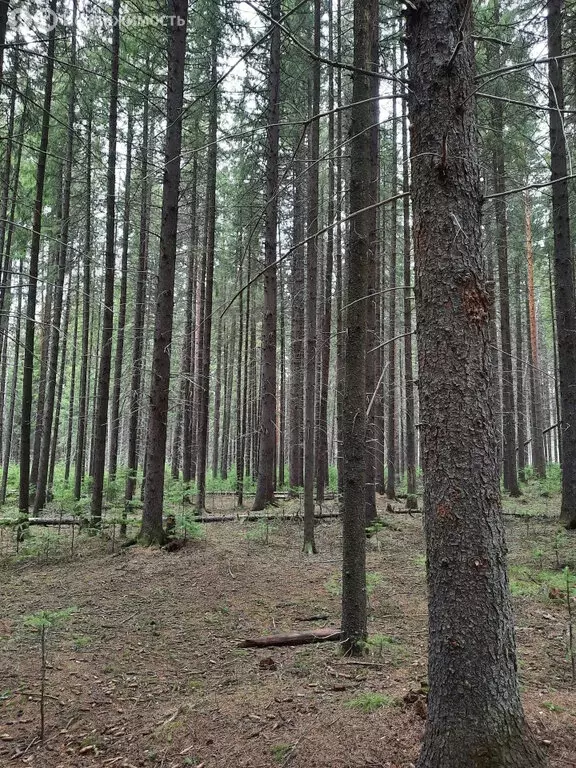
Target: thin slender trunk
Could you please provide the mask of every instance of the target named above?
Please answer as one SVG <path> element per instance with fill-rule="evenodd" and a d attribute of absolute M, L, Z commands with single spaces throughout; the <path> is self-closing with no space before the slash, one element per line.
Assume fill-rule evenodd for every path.
<path fill-rule="evenodd" d="M 528 351 L 531 413 L 531 434 L 532 462 L 536 478 L 546 478 L 546 460 L 544 447 L 541 384 L 540 368 L 538 349 L 538 337 L 534 283 L 534 262 L 531 217 L 530 199 L 527 191 L 524 199 L 527 272 L 527 307 L 529 336 Z"/>
<path fill-rule="evenodd" d="M 76 449 L 74 483 L 74 499 L 80 500 L 85 469 L 85 451 L 87 428 L 87 416 L 89 392 L 90 315 L 91 311 L 91 251 L 92 231 L 91 214 L 92 202 L 91 198 L 92 184 L 91 172 L 92 134 L 92 114 L 88 116 L 86 143 L 86 177 L 85 181 L 86 209 L 85 235 L 83 260 L 82 305 L 82 347 L 79 386 L 78 423 L 76 441 Z"/>
<path fill-rule="evenodd" d="M 6 498 L 6 494 L 11 453 L 15 409 L 16 403 L 16 396 L 18 385 L 20 350 L 21 344 L 20 339 L 21 335 L 22 301 L 22 262 L 20 262 L 16 322 L 14 334 L 14 347 L 13 368 L 10 401 L 5 429 L 5 443 L 3 459 L 2 478 L 0 490 L 0 504 L 4 504 Z"/>
<path fill-rule="evenodd" d="M 120 23 L 113 25 L 110 96 L 108 121 L 109 125 L 108 138 L 106 228 L 104 293 L 101 325 L 100 362 L 98 376 L 98 388 L 94 414 L 93 477 L 91 508 L 91 518 L 92 526 L 96 527 L 100 525 L 102 514 L 107 436 L 108 436 L 108 413 L 111 371 L 114 303 L 115 266 L 116 174 L 117 123 L 118 113 L 118 80 L 120 37 Z M 119 18 L 120 10 L 120 0 L 113 0 L 113 18 Z"/>
<path fill-rule="evenodd" d="M 72 353 L 70 383 L 70 392 L 68 416 L 67 434 L 65 458 L 65 469 L 64 478 L 67 483 L 69 479 L 71 466 L 73 433 L 74 433 L 75 409 L 76 383 L 77 353 L 77 348 L 79 321 L 80 279 L 80 268 L 78 267 L 75 293 L 74 316 L 74 324 L 72 344 Z"/>
<path fill-rule="evenodd" d="M 316 406 L 317 292 L 319 240 L 315 233 L 319 230 L 319 166 L 317 161 L 320 154 L 320 118 L 315 118 L 310 126 L 308 160 L 310 164 L 308 175 L 308 202 L 307 235 L 309 239 L 307 246 L 306 263 L 306 326 L 304 404 L 304 534 L 303 551 L 308 554 L 317 552 L 314 533 L 314 514 L 315 510 L 314 485 L 316 462 L 315 429 Z M 321 72 L 319 59 L 321 44 L 321 0 L 314 0 L 314 52 L 317 57 L 312 64 L 312 84 L 311 115 L 318 115 L 320 111 L 320 98 Z"/>
<path fill-rule="evenodd" d="M 24 518 L 28 517 L 30 494 L 29 476 L 30 472 L 31 417 L 33 392 L 34 344 L 38 270 L 41 234 L 44 188 L 50 121 L 54 67 L 55 40 L 56 28 L 49 32 L 41 132 L 36 177 L 36 186 L 29 265 L 29 282 L 26 313 L 25 334 L 25 345 L 23 361 L 23 368 L 20 455 L 19 504 L 19 515 Z M 57 0 L 50 0 L 50 11 L 56 14 Z"/>
<path fill-rule="evenodd" d="M 114 483 L 116 476 L 118 457 L 118 448 L 120 425 L 120 402 L 124 348 L 124 342 L 127 302 L 128 266 L 129 237 L 130 233 L 132 156 L 133 120 L 132 103 L 128 108 L 125 175 L 123 224 L 121 254 L 121 277 L 115 357 L 113 390 L 112 394 L 109 463 L 109 482 Z"/>
<path fill-rule="evenodd" d="M 275 475 L 274 471 L 276 455 L 277 363 L 277 269 L 275 265 L 277 257 L 278 201 L 279 167 L 278 163 L 280 130 L 279 124 L 280 112 L 280 53 L 281 49 L 280 28 L 274 24 L 270 36 L 270 52 L 268 78 L 266 191 L 266 212 L 264 241 L 265 265 L 262 328 L 262 345 L 260 403 L 260 444 L 257 487 L 253 510 L 261 510 L 274 501 Z M 271 19 L 279 20 L 281 16 L 281 0 L 270 0 Z"/>
<path fill-rule="evenodd" d="M 405 288 L 403 293 L 404 335 L 404 370 L 405 392 L 405 446 L 407 489 L 406 508 L 411 509 L 417 509 L 416 484 L 416 444 L 415 421 L 415 402 L 412 341 L 412 289 L 410 288 L 412 279 L 411 262 L 411 238 L 410 209 L 409 154 L 407 109 L 406 98 L 402 98 L 402 157 L 403 161 L 402 190 L 405 195 L 403 202 L 403 275 Z"/>
<path fill-rule="evenodd" d="M 74 143 L 74 129 L 76 94 L 76 37 L 77 3 L 73 0 L 73 10 L 70 61 L 70 78 L 68 98 L 67 143 L 65 162 L 62 180 L 62 206 L 59 250 L 56 281 L 54 287 L 54 305 L 50 339 L 50 347 L 46 386 L 46 398 L 43 414 L 38 414 L 38 418 L 42 415 L 43 421 L 42 436 L 38 469 L 38 479 L 34 502 L 34 515 L 38 515 L 45 505 L 50 463 L 50 452 L 53 426 L 61 332 L 60 326 L 62 319 L 64 285 L 67 268 L 68 246 L 70 227 L 70 212 Z"/>
<path fill-rule="evenodd" d="M 396 375 L 396 341 L 390 341 L 388 347 L 387 430 L 387 471 L 386 494 L 389 499 L 395 499 L 396 495 L 397 452 L 397 439 L 396 390 L 397 386 Z M 388 332 L 390 340 L 394 339 L 396 335 L 396 293 L 397 247 L 397 204 L 393 201 L 391 210 L 390 231 L 389 293 L 388 304 L 389 308 L 388 317 Z M 397 194 L 397 99 L 393 98 L 393 107 L 391 189 L 391 197 Z M 393 85 L 395 97 L 397 90 L 396 81 Z"/>
<path fill-rule="evenodd" d="M 68 331 L 71 307 L 71 273 L 70 275 L 67 292 L 67 297 L 62 324 L 61 339 L 62 337 L 60 360 L 60 367 L 57 386 L 56 399 L 49 464 L 47 486 L 49 493 L 47 491 L 47 498 L 51 495 L 51 491 L 53 484 L 56 459 L 58 452 L 58 440 L 62 399 L 66 369 L 67 357 L 66 359 L 67 349 Z M 72 389 L 70 395 L 72 402 L 73 396 Z"/>
<path fill-rule="evenodd" d="M 206 505 L 206 471 L 208 444 L 209 401 L 210 389 L 209 385 L 210 375 L 213 292 L 216 215 L 217 129 L 218 121 L 218 95 L 217 82 L 218 36 L 215 32 L 211 45 L 211 80 L 213 89 L 211 94 L 208 136 L 206 204 L 206 240 L 205 255 L 206 263 L 205 300 L 202 307 L 203 317 L 201 326 L 202 336 L 202 368 L 198 370 L 200 379 L 198 431 L 197 493 L 197 509 L 204 512 Z"/>

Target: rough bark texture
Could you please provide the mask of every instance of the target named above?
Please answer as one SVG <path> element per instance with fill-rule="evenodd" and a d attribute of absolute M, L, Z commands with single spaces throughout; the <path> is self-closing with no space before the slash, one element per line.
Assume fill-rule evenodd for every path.
<path fill-rule="evenodd" d="M 562 69 L 562 59 L 555 59 L 549 63 L 550 144 L 551 149 L 552 191 L 552 219 L 554 235 L 554 278 L 561 420 L 562 486 L 561 520 L 569 529 L 576 529 L 576 304 L 574 278 L 574 268 L 571 250 L 570 219 L 567 174 L 567 154 L 562 112 L 564 101 Z M 564 8 L 564 0 L 549 0 L 547 5 L 548 11 L 548 53 L 551 58 L 562 55 L 562 15 Z"/>
<path fill-rule="evenodd" d="M 347 253 L 346 304 L 346 338 L 342 436 L 343 468 L 342 486 L 343 498 L 342 514 L 343 534 L 342 611 L 343 651 L 356 655 L 362 653 L 367 632 L 365 514 L 366 409 L 365 405 L 366 391 L 367 296 L 369 267 L 375 245 L 372 217 L 368 211 L 356 215 L 350 228 Z M 377 145 L 370 127 L 377 125 L 377 102 L 372 100 L 372 77 L 356 71 L 353 76 L 353 85 L 350 136 L 351 165 L 350 176 L 350 214 L 361 211 L 372 203 L 374 170 L 378 166 Z M 354 67 L 365 70 L 372 68 L 378 36 L 378 25 L 373 23 L 378 17 L 378 0 L 354 0 Z"/>
<path fill-rule="evenodd" d="M 274 24 L 271 34 L 268 82 L 266 187 L 266 214 L 264 240 L 265 264 L 262 327 L 262 344 L 260 406 L 260 446 L 257 489 L 253 507 L 255 511 L 263 509 L 273 501 L 275 482 L 274 470 L 276 451 L 276 383 L 277 303 L 277 269 L 275 265 L 277 254 L 278 204 L 278 186 L 279 170 L 278 161 L 280 130 L 279 126 L 280 108 L 280 28 Z M 271 18 L 279 21 L 281 14 L 281 0 L 271 0 Z"/>
<path fill-rule="evenodd" d="M 414 221 L 416 289 L 425 523 L 428 565 L 429 615 L 429 713 L 418 768 L 533 768 L 545 762 L 527 729 L 521 707 L 516 670 L 514 630 L 506 570 L 506 550 L 500 500 L 490 345 L 490 298 L 482 265 L 481 238 L 481 190 L 474 120 L 474 51 L 471 36 L 471 7 L 468 0 L 417 0 L 406 16 L 409 72 L 409 105 L 412 130 L 412 190 Z"/>
<path fill-rule="evenodd" d="M 180 180 L 181 170 L 180 165 L 185 56 L 186 52 L 186 26 L 188 11 L 188 0 L 172 0 L 170 4 L 170 14 L 181 22 L 170 26 L 166 112 L 167 123 L 165 145 L 162 214 L 160 237 L 160 247 L 150 398 L 150 409 L 146 444 L 147 465 L 142 523 L 139 538 L 145 544 L 161 544 L 166 539 L 162 524 L 169 392 L 170 384 L 170 352 L 172 337 Z"/>

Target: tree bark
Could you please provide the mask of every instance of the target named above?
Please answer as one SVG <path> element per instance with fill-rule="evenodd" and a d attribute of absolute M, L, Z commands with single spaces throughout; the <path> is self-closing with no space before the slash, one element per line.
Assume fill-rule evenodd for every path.
<path fill-rule="evenodd" d="M 396 405 L 396 342 L 392 340 L 396 337 L 396 289 L 397 251 L 397 205 L 394 200 L 391 207 L 390 234 L 389 287 L 388 304 L 388 333 L 390 341 L 388 347 L 387 421 L 386 437 L 387 457 L 386 496 L 390 499 L 396 499 L 396 484 L 398 439 L 397 430 Z M 397 193 L 397 114 L 396 83 L 394 83 L 392 142 L 391 195 L 393 198 Z"/>
<path fill-rule="evenodd" d="M 277 393 L 276 351 L 277 339 L 277 269 L 275 265 L 277 256 L 278 200 L 279 165 L 278 161 L 280 130 L 279 124 L 280 110 L 280 56 L 281 48 L 280 27 L 273 25 L 270 37 L 270 53 L 268 75 L 267 146 L 266 173 L 266 209 L 264 242 L 265 264 L 262 327 L 262 344 L 260 406 L 260 445 L 257 487 L 253 510 L 262 510 L 273 501 L 275 486 L 275 468 L 277 426 L 276 419 Z M 271 18 L 278 21 L 281 16 L 281 0 L 271 0 Z"/>
<path fill-rule="evenodd" d="M 121 279 L 118 312 L 113 388 L 112 394 L 109 460 L 109 483 L 115 483 L 118 460 L 118 447 L 120 427 L 120 403 L 124 347 L 125 328 L 127 303 L 128 267 L 129 237 L 130 233 L 132 158 L 133 118 L 132 104 L 129 104 L 128 111 L 126 142 L 126 163 L 124 185 L 124 204 L 121 255 Z"/>
<path fill-rule="evenodd" d="M 79 386 L 78 423 L 76 442 L 76 449 L 74 483 L 74 497 L 76 501 L 80 499 L 85 470 L 87 422 L 87 410 L 89 395 L 89 374 L 91 291 L 91 249 L 92 233 L 91 210 L 92 202 L 91 198 L 92 184 L 91 172 L 92 152 L 92 114 L 88 117 L 86 143 L 86 176 L 85 180 L 86 202 L 86 218 L 83 263 L 82 300 L 82 345 Z"/>
<path fill-rule="evenodd" d="M 413 202 L 420 399 L 429 603 L 429 707 L 424 742 L 417 766 L 423 768 L 535 768 L 544 765 L 544 758 L 528 731 L 521 706 L 517 677 L 513 620 L 506 570 L 506 548 L 501 508 L 490 347 L 490 294 L 482 268 L 481 223 L 482 193 L 477 152 L 473 94 L 476 89 L 471 4 L 466 0 L 417 0 L 407 12 L 407 39 L 409 74 L 409 110 L 412 128 L 412 198 Z"/>
<path fill-rule="evenodd" d="M 91 505 L 91 521 L 93 527 L 99 527 L 102 513 L 107 437 L 108 433 L 108 413 L 110 386 L 114 308 L 115 258 L 116 184 L 116 160 L 118 105 L 118 88 L 120 33 L 120 23 L 113 25 L 109 112 L 106 209 L 105 274 L 101 327 L 100 360 L 98 378 L 98 388 L 94 411 L 93 478 Z M 120 0 L 113 0 L 113 18 L 119 18 L 120 10 Z"/>
<path fill-rule="evenodd" d="M 357 213 L 373 203 L 375 171 L 378 167 L 378 140 L 378 102 L 369 98 L 373 95 L 373 78 L 357 70 L 369 70 L 377 66 L 378 34 L 378 0 L 354 0 L 354 64 L 351 118 L 350 135 L 351 166 L 350 171 L 350 213 L 356 215 L 350 228 L 347 252 L 346 333 L 342 435 L 343 469 L 342 485 L 343 489 L 342 523 L 343 527 L 342 613 L 343 651 L 348 654 L 360 655 L 364 650 L 367 633 L 365 504 L 366 451 L 366 385 L 367 297 L 370 262 L 376 243 L 372 212 Z"/>
<path fill-rule="evenodd" d="M 319 241 L 316 233 L 319 228 L 319 170 L 318 166 L 320 138 L 319 114 L 320 110 L 320 65 L 321 15 L 320 0 L 314 0 L 313 6 L 314 22 L 314 51 L 317 58 L 312 63 L 311 94 L 311 114 L 313 118 L 310 129 L 308 160 L 309 164 L 308 177 L 308 202 L 307 235 L 309 239 L 307 246 L 306 261 L 306 326 L 304 404 L 304 534 L 303 551 L 307 553 L 317 553 L 314 532 L 314 485 L 316 462 L 315 430 L 316 424 L 316 399 L 317 293 Z"/>
<path fill-rule="evenodd" d="M 215 241 L 216 215 L 217 136 L 218 113 L 217 86 L 218 75 L 217 70 L 219 31 L 214 29 L 211 45 L 210 77 L 212 85 L 208 134 L 209 147 L 207 155 L 206 214 L 205 226 L 206 230 L 205 257 L 206 261 L 205 290 L 205 299 L 201 306 L 202 315 L 201 332 L 202 344 L 201 367 L 198 371 L 200 382 L 198 417 L 197 499 L 196 506 L 199 511 L 204 511 L 206 504 L 206 469 L 208 449 L 208 438 L 211 348 Z"/>
<path fill-rule="evenodd" d="M 29 265 L 29 282 L 26 313 L 22 392 L 21 417 L 19 500 L 19 515 L 25 519 L 29 513 L 30 490 L 29 478 L 30 469 L 31 418 L 33 391 L 34 345 L 37 287 L 45 176 L 50 122 L 54 67 L 55 40 L 56 28 L 49 32 L 41 132 L 36 173 L 36 186 Z M 56 14 L 56 0 L 50 0 L 50 10 Z"/>
<path fill-rule="evenodd" d="M 573 384 L 576 380 L 576 303 L 573 260 L 571 246 L 570 220 L 567 161 L 566 139 L 563 122 L 564 94 L 561 58 L 554 58 L 562 55 L 562 17 L 564 10 L 564 0 L 548 0 L 547 5 L 548 54 L 551 58 L 548 70 L 549 77 L 550 133 L 552 193 L 552 220 L 554 236 L 554 285 L 557 337 L 561 422 L 562 484 L 561 521 L 568 529 L 576 529 L 576 388 Z"/>
<path fill-rule="evenodd" d="M 543 436 L 542 391 L 539 365 L 538 338 L 534 284 L 534 264 L 530 200 L 528 192 L 526 192 L 524 202 L 527 269 L 527 305 L 529 340 L 528 351 L 530 394 L 531 436 L 532 462 L 535 476 L 541 479 L 546 477 L 546 461 Z"/>
<path fill-rule="evenodd" d="M 188 8 L 188 0 L 170 0 L 170 11 L 172 19 L 169 36 L 166 118 L 167 123 L 165 140 L 163 193 L 155 325 L 146 454 L 147 460 L 143 514 L 139 540 L 146 545 L 164 543 L 166 536 L 162 526 L 169 393 L 170 383 L 170 350 L 172 339 L 180 182 L 181 170 L 182 117 Z"/>

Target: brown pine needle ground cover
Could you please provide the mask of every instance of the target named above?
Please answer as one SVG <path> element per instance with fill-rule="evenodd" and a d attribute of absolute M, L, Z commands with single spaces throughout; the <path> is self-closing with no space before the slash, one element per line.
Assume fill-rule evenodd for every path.
<path fill-rule="evenodd" d="M 280 648 L 240 649 L 237 644 L 245 638 L 282 631 L 338 626 L 340 605 L 340 524 L 329 520 L 317 526 L 318 556 L 303 556 L 299 522 L 206 524 L 205 537 L 174 553 L 132 547 L 112 556 L 109 542 L 84 536 L 76 556 L 51 563 L 40 557 L 22 561 L 5 557 L 0 572 L 0 765 L 62 768 L 81 766 L 235 768 L 408 768 L 416 759 L 426 714 L 426 617 L 424 548 L 420 516 L 384 514 L 386 526 L 370 539 L 368 560 L 371 640 L 367 656 L 358 662 L 341 658 L 335 643 Z M 567 653 L 567 605 L 562 584 L 564 564 L 576 570 L 576 537 L 558 532 L 555 519 L 507 518 L 523 695 L 530 722 L 548 749 L 552 768 L 576 767 L 576 690 Z M 58 610 L 76 605 L 77 612 L 49 633 L 45 740 L 38 743 L 40 668 L 38 633 L 23 626 L 23 618 L 41 610 Z M 510 511 L 555 515 L 558 500 L 537 497 L 507 505 Z"/>

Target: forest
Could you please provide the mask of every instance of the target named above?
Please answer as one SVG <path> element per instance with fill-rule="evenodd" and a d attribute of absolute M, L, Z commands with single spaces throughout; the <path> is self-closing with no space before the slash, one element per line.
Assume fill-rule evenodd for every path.
<path fill-rule="evenodd" d="M 0 0 L 0 766 L 184 768 L 576 768 L 576 300 L 574 235 L 576 210 L 576 3 L 569 0 L 42 0 Z"/>

